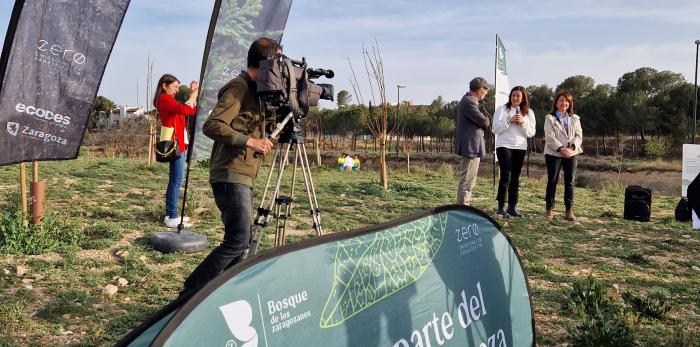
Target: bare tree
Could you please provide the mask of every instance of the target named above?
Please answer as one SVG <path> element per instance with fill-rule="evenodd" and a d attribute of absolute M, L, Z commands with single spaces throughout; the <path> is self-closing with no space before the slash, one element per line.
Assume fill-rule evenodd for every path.
<path fill-rule="evenodd" d="M 394 134 L 399 128 L 398 115 L 389 120 L 388 104 L 386 94 L 384 68 L 377 41 L 375 40 L 371 52 L 367 49 L 363 47 L 363 58 L 371 92 L 371 96 L 375 106 L 374 108 L 371 103 L 366 107 L 360 107 L 361 112 L 366 120 L 368 129 L 379 143 L 379 180 L 384 189 L 388 189 L 388 169 L 386 161 L 386 151 L 387 139 Z M 365 106 L 363 98 L 358 81 L 351 62 L 348 58 L 353 78 L 350 81 L 355 94 L 358 98 L 358 102 L 361 106 Z M 377 104 L 374 91 L 376 87 L 379 101 Z"/>

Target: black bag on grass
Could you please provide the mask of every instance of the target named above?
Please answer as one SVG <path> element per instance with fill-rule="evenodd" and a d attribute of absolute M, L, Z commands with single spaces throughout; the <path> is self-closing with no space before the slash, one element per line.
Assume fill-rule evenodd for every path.
<path fill-rule="evenodd" d="M 651 208 L 651 190 L 640 186 L 633 185 L 627 187 L 625 190 L 624 213 L 624 219 L 648 222 L 650 220 Z"/>
<path fill-rule="evenodd" d="M 679 201 L 675 209 L 675 220 L 681 222 L 687 222 L 691 220 L 692 211 L 689 204 L 687 197 L 682 197 Z"/>

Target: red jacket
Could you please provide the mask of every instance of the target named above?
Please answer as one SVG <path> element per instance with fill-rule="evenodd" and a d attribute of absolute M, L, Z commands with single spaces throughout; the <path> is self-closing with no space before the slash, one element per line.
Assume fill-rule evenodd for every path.
<path fill-rule="evenodd" d="M 175 100 L 173 96 L 163 93 L 159 97 L 155 106 L 158 111 L 159 119 L 162 126 L 174 128 L 174 136 L 178 144 L 179 151 L 182 153 L 187 149 L 184 132 L 187 126 L 186 116 L 191 116 L 196 113 L 196 109 Z M 167 139 L 159 139 L 162 141 Z"/>

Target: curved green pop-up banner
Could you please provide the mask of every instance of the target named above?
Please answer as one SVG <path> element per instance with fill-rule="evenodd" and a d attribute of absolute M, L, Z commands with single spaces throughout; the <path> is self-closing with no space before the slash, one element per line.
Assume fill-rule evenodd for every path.
<path fill-rule="evenodd" d="M 483 347 L 534 346 L 535 330 L 529 287 L 517 253 L 509 238 L 495 221 L 476 209 L 456 205 L 440 207 L 374 227 L 319 237 L 261 253 L 224 272 L 187 301 L 174 302 L 125 337 L 118 345 L 125 346 L 205 346 L 236 347 L 277 346 L 470 346 Z"/>

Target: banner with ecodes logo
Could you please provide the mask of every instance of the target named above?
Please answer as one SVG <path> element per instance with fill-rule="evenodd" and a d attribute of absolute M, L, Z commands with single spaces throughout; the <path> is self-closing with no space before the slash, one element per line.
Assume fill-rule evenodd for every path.
<path fill-rule="evenodd" d="M 0 165 L 36 160 L 71 159 L 77 157 L 84 133 L 107 62 L 130 0 L 16 0 L 0 60 L 0 149 Z"/>
<path fill-rule="evenodd" d="M 263 252 L 226 271 L 188 300 L 171 304 L 125 337 L 118 345 L 125 346 L 209 346 L 232 347 L 281 346 L 473 346 L 477 347 L 534 346 L 535 328 L 529 287 L 517 253 L 510 239 L 490 217 L 473 208 L 453 205 L 437 208 L 375 227 L 324 236 Z"/>
<path fill-rule="evenodd" d="M 228 0 L 216 0 L 213 11 L 202 64 L 200 94 L 197 101 L 197 113 L 195 119 L 195 128 L 193 146 L 192 159 L 199 160 L 209 158 L 213 144 L 213 140 L 203 135 L 202 130 L 204 123 L 215 106 L 218 100 L 218 92 L 225 84 L 237 76 L 241 70 L 245 70 L 247 65 L 247 52 L 252 42 L 261 37 L 267 37 L 280 43 L 293 0 L 248 0 L 244 1 Z"/>

